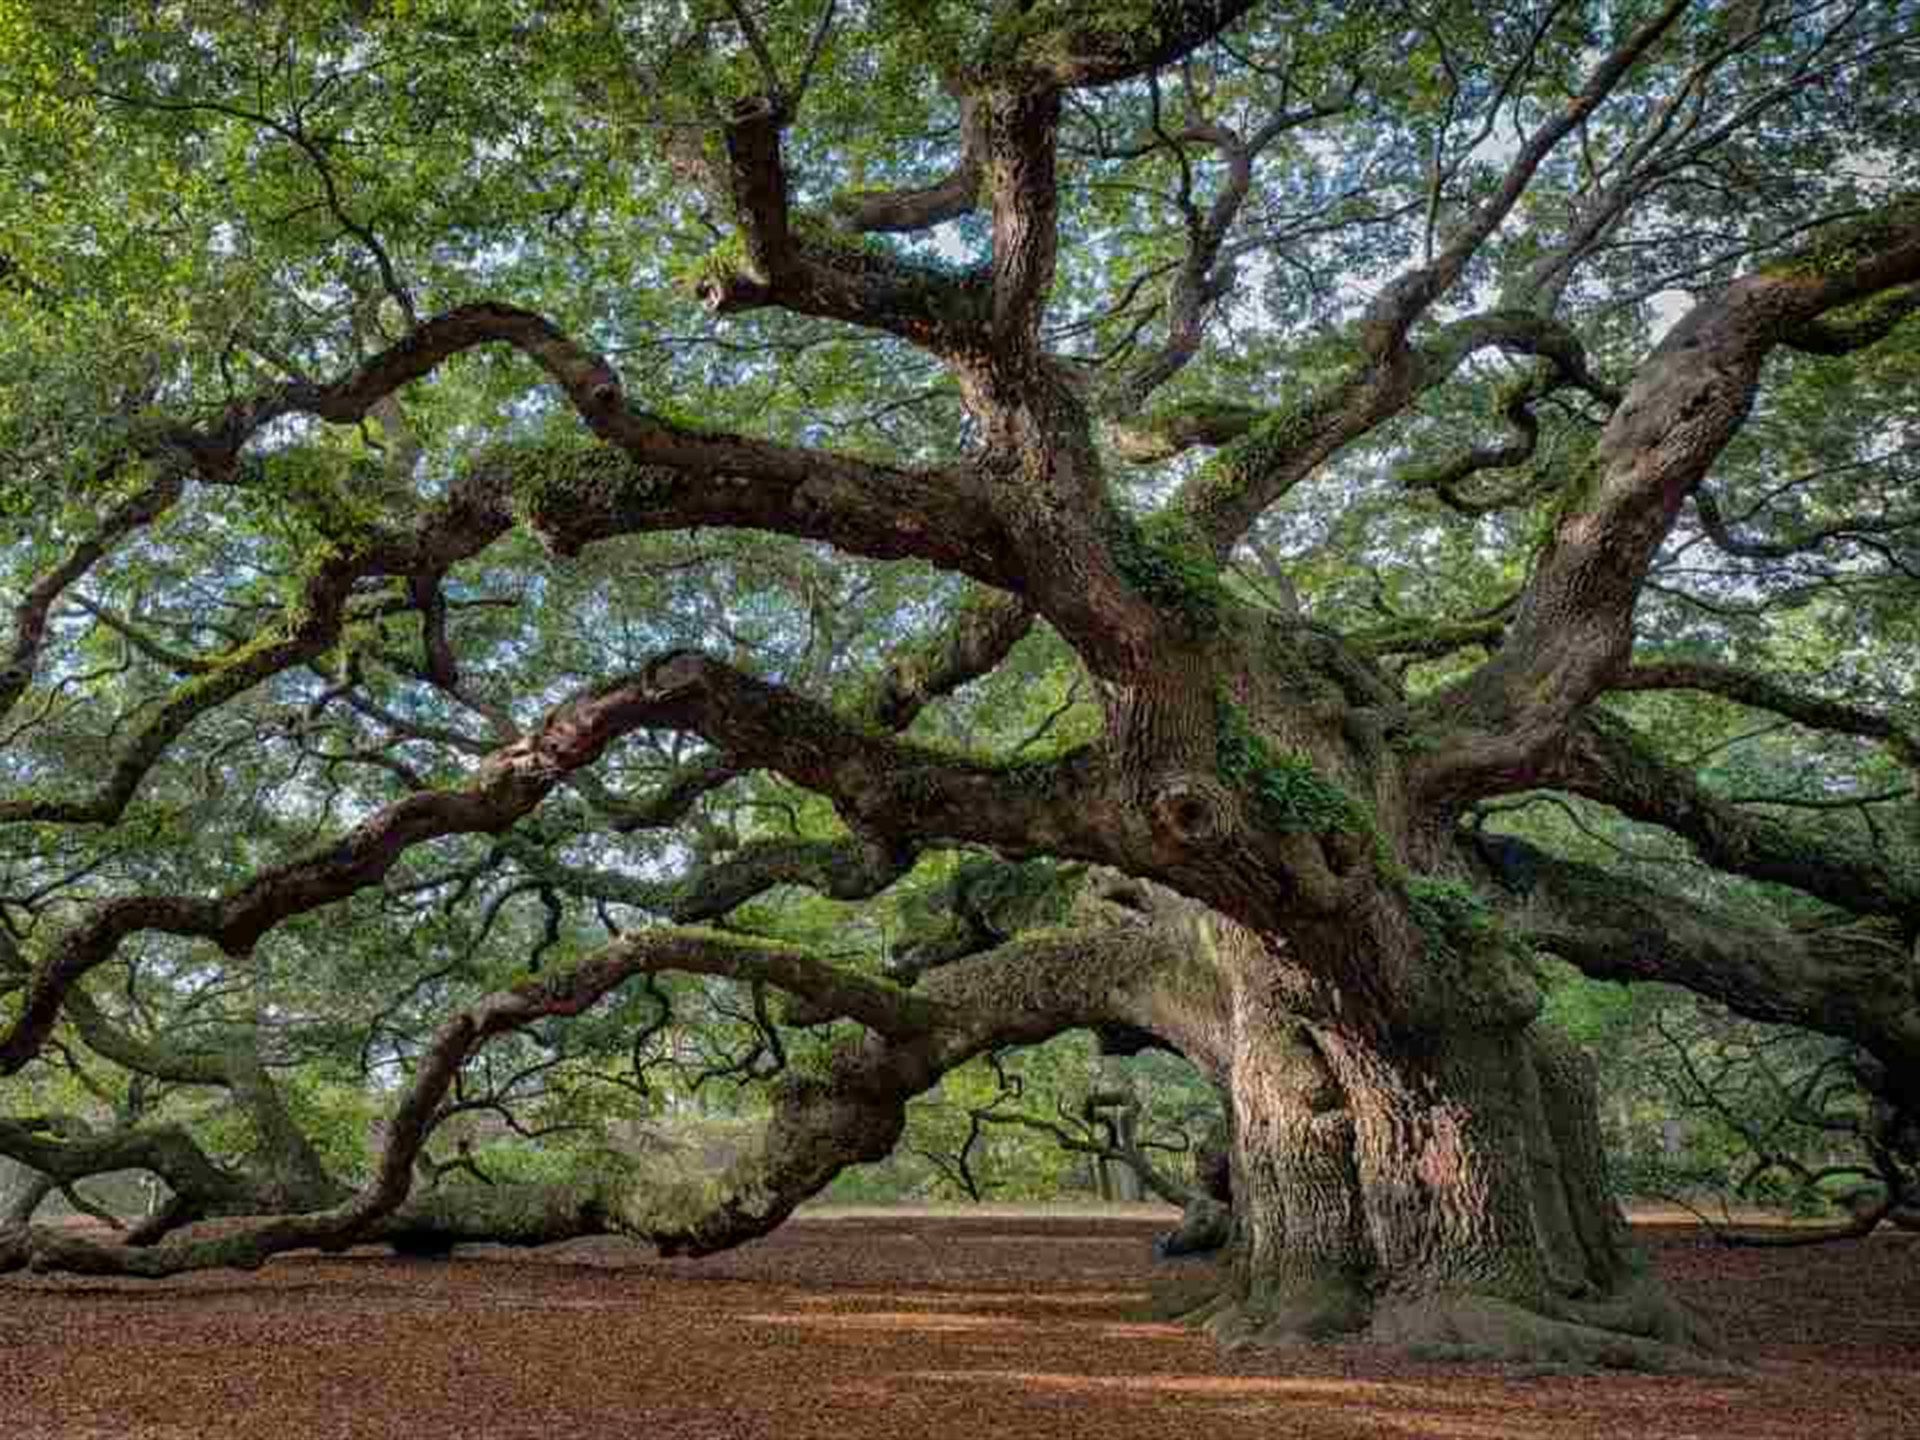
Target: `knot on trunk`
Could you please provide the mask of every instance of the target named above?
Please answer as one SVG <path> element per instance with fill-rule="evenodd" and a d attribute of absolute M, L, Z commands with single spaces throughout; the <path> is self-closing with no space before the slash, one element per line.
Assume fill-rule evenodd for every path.
<path fill-rule="evenodd" d="M 1199 777 L 1186 776 L 1163 783 L 1151 803 L 1151 817 L 1155 828 L 1185 846 L 1210 847 L 1221 843 L 1229 833 L 1235 805 L 1231 794 L 1221 783 Z"/>

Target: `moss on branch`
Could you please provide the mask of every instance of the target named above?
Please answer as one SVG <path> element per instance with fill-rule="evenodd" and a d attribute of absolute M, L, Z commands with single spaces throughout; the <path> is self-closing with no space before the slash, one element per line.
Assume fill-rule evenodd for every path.
<path fill-rule="evenodd" d="M 1144 517 L 1117 516 L 1106 538 L 1116 569 L 1132 590 L 1162 610 L 1177 616 L 1194 634 L 1206 634 L 1218 629 L 1223 612 L 1232 602 L 1222 577 L 1222 569 L 1199 526 L 1185 512 L 1164 510 Z"/>
<path fill-rule="evenodd" d="M 1846 273 L 1873 260 L 1902 243 L 1911 243 L 1916 228 L 1920 228 L 1920 196 L 1907 196 L 1872 213 L 1822 228 L 1816 236 L 1806 245 L 1762 267 L 1760 274 L 1778 278 L 1828 278 Z"/>
<path fill-rule="evenodd" d="M 1461 880 L 1441 876 L 1409 874 L 1401 881 L 1410 914 L 1426 939 L 1430 953 L 1440 957 L 1456 957 L 1482 947 L 1497 938 L 1498 920 L 1490 907 L 1472 886 Z"/>
<path fill-rule="evenodd" d="M 1280 831 L 1372 835 L 1376 829 L 1369 808 L 1338 784 L 1324 777 L 1304 753 L 1278 751 L 1252 729 L 1245 711 L 1223 695 L 1216 704 L 1216 765 L 1221 778 L 1253 798 L 1265 823 Z"/>

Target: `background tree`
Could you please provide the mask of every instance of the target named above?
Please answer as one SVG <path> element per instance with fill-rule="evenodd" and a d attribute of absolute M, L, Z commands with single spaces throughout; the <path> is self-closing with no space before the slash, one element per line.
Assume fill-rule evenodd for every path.
<path fill-rule="evenodd" d="M 1883 1144 L 1911 1148 L 1920 1073 L 1911 667 L 1913 311 L 1920 308 L 1912 3 L 1321 5 L 1208 0 L 518 6 L 468 3 L 0 8 L 7 54 L 4 433 L 13 639 L 4 677 L 4 1073 L 101 1068 L 227 1097 L 224 1151 L 174 1123 L 80 1137 L 31 1112 L 0 1124 L 0 1150 L 58 1180 L 131 1164 L 162 1174 L 188 1215 L 271 1212 L 259 1225 L 132 1248 L 10 1230 L 0 1260 L 153 1275 L 382 1234 L 413 1245 L 616 1230 L 698 1252 L 764 1233 L 841 1170 L 894 1147 L 909 1100 L 970 1059 L 1088 1025 L 1134 1026 L 1188 1056 L 1231 1106 L 1234 1266 L 1209 1322 L 1225 1337 L 1345 1333 L 1521 1354 L 1658 1362 L 1689 1327 L 1636 1268 L 1602 1181 L 1592 1087 L 1572 1046 L 1540 1024 L 1539 952 L 1607 978 L 1653 978 L 1846 1040 L 1871 1059 Z M 714 1172 L 599 1161 L 563 1183 L 410 1187 L 427 1137 L 459 1107 L 505 1103 L 572 1055 L 566 1023 L 653 1036 L 693 992 L 776 1079 L 767 1125 Z M 897 983 L 802 908 L 803 945 L 754 922 L 797 886 L 844 903 L 877 897 L 955 847 L 1085 868 L 1048 876 L 1052 924 L 999 920 L 964 887 Z M 297 1084 L 348 1084 L 346 1031 L 362 1072 L 395 1074 L 379 1157 L 356 1189 L 301 1121 Z M 1578 821 L 1596 806 L 1671 837 L 1696 866 L 1599 861 L 1510 811 L 1542 795 Z M 1752 792 L 1698 753 L 1762 713 L 1791 728 L 1792 784 Z"/>

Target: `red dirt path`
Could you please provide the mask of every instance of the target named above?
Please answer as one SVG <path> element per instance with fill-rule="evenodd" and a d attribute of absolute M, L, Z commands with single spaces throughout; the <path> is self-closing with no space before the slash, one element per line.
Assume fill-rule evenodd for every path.
<path fill-rule="evenodd" d="M 908 1216 L 799 1220 L 762 1243 L 703 1261 L 664 1261 L 615 1242 L 585 1242 L 538 1252 L 466 1250 L 450 1263 L 397 1260 L 376 1252 L 280 1259 L 256 1274 L 211 1273 L 156 1284 L 35 1276 L 0 1279 L 0 1434 L 11 1440 L 222 1437 L 668 1437 L 672 1440 L 846 1439 L 953 1440 L 1341 1437 L 1708 1437 L 1712 1440 L 1920 1440 L 1920 1236 L 1883 1235 L 1863 1244 L 1806 1251 L 1727 1251 L 1679 1229 L 1644 1232 L 1668 1283 L 1716 1319 L 1752 1367 L 1734 1378 L 1527 1373 L 1513 1367 L 1416 1364 L 1367 1345 L 1301 1346 L 1225 1355 L 1189 1330 L 1142 1320 L 1152 1222 L 1083 1218 Z"/>

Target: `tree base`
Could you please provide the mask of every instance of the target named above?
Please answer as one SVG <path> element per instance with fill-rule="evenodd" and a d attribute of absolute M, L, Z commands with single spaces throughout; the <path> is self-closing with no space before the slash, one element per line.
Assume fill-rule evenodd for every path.
<path fill-rule="evenodd" d="M 1545 1314 L 1500 1298 L 1468 1294 L 1438 1295 L 1384 1305 L 1375 1312 L 1368 1334 L 1375 1340 L 1401 1348 L 1416 1358 L 1460 1362 L 1516 1363 L 1556 1370 L 1622 1369 L 1650 1373 L 1731 1373 L 1738 1369 L 1720 1355 L 1721 1347 L 1706 1324 L 1651 1288 L 1594 1306 L 1567 1304 L 1565 1314 Z"/>
<path fill-rule="evenodd" d="M 1366 1299 L 1357 1289 L 1329 1284 L 1255 1302 L 1225 1293 L 1185 1319 L 1202 1327 L 1227 1351 L 1257 1346 L 1334 1341 L 1348 1338 L 1365 1329 L 1370 1314 Z"/>
<path fill-rule="evenodd" d="M 1550 1314 L 1495 1297 L 1468 1293 L 1444 1293 L 1374 1303 L 1357 1292 L 1334 1288 L 1254 1304 L 1222 1287 L 1222 1276 L 1196 1267 L 1186 1272 L 1156 1276 L 1149 1307 L 1151 1315 L 1204 1329 L 1226 1350 L 1294 1344 L 1358 1340 L 1391 1346 L 1419 1360 L 1516 1365 L 1554 1372 L 1618 1369 L 1649 1373 L 1737 1374 L 1712 1326 L 1647 1282 L 1604 1302 L 1558 1302 Z"/>

